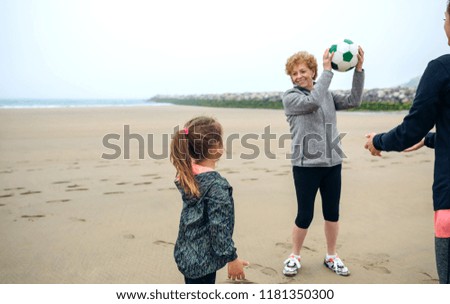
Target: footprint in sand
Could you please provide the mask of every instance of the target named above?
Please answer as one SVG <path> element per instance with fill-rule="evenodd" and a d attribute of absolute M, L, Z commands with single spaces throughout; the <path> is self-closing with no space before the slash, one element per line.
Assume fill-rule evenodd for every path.
<path fill-rule="evenodd" d="M 438 283 L 440 281 L 436 278 L 434 278 L 429 274 L 425 272 L 419 272 L 422 274 L 426 276 L 427 278 L 428 279 L 424 279 L 423 282 L 426 283 L 430 282 L 434 283 Z"/>
<path fill-rule="evenodd" d="M 392 272 L 389 269 L 383 266 L 378 266 L 374 264 L 370 264 L 368 265 L 364 265 L 363 268 L 367 270 L 377 272 L 383 274 L 389 274 Z"/>
<path fill-rule="evenodd" d="M 66 184 L 71 182 L 69 181 L 56 181 L 51 184 Z"/>
<path fill-rule="evenodd" d="M 73 217 L 71 217 L 70 220 L 78 222 L 86 222 L 86 219 L 79 218 Z"/>
<path fill-rule="evenodd" d="M 59 203 L 68 202 L 71 200 L 69 199 L 62 199 L 58 200 L 51 200 L 45 202 L 47 203 Z"/>
<path fill-rule="evenodd" d="M 21 218 L 24 218 L 30 220 L 28 221 L 33 221 L 35 219 L 42 218 L 46 216 L 44 215 L 22 215 Z"/>
<path fill-rule="evenodd" d="M 105 195 L 118 194 L 122 194 L 125 192 L 121 191 L 117 191 L 113 192 L 106 192 L 102 193 Z"/>
<path fill-rule="evenodd" d="M 170 187 L 168 188 L 158 188 L 157 191 L 169 191 L 176 190 L 176 188 L 174 187 Z"/>
<path fill-rule="evenodd" d="M 36 194 L 41 193 L 41 191 L 40 191 L 27 191 L 19 194 L 23 195 Z"/>
<path fill-rule="evenodd" d="M 0 198 L 4 198 L 11 197 L 15 194 L 12 193 L 8 193 L 10 194 L 0 195 Z"/>
<path fill-rule="evenodd" d="M 0 207 L 5 206 L 5 204 L 0 204 Z"/>
<path fill-rule="evenodd" d="M 276 171 L 274 170 L 270 170 L 266 168 L 251 168 L 252 171 L 264 171 L 264 173 L 272 173 Z"/>
<path fill-rule="evenodd" d="M 66 192 L 75 191 L 86 191 L 90 189 L 86 188 L 80 188 L 83 187 L 77 184 L 72 184 L 74 185 L 69 185 L 66 187 L 70 189 L 66 189 Z"/>
<path fill-rule="evenodd" d="M 292 248 L 292 244 L 287 242 L 285 243 L 284 243 L 279 242 L 274 245 L 276 246 L 290 251 Z M 303 246 L 302 249 L 304 250 L 313 251 L 311 252 L 316 252 L 318 251 L 314 249 L 307 246 Z"/>
<path fill-rule="evenodd" d="M 256 284 L 256 283 L 247 279 L 241 280 L 234 280 L 228 279 L 224 282 L 230 284 Z"/>
<path fill-rule="evenodd" d="M 279 242 L 274 245 L 281 248 L 282 248 L 286 250 L 291 250 L 292 248 L 292 244 L 288 243 L 283 243 Z"/>
<path fill-rule="evenodd" d="M 90 189 L 86 188 L 74 188 L 72 189 L 66 189 L 66 192 L 77 191 L 86 191 Z"/>
<path fill-rule="evenodd" d="M 289 175 L 290 173 L 290 171 L 285 171 L 281 172 L 274 175 L 279 176 Z"/>
<path fill-rule="evenodd" d="M 382 254 L 370 254 L 367 256 L 367 260 L 362 260 L 357 258 L 349 259 L 349 262 L 355 262 L 361 264 L 362 267 L 367 270 L 383 274 L 390 274 L 391 272 L 386 266 L 385 268 L 385 264 L 389 262 L 389 255 L 381 253 Z"/>
<path fill-rule="evenodd" d="M 268 267 L 263 266 L 259 264 L 251 264 L 247 267 L 250 269 L 251 269 L 259 271 L 265 275 L 273 277 L 277 275 L 278 273 L 275 269 Z"/>
<path fill-rule="evenodd" d="M 257 178 L 247 178 L 243 179 L 240 180 L 244 181 L 256 181 L 259 179 Z"/>
<path fill-rule="evenodd" d="M 76 184 L 71 184 L 73 185 L 68 185 L 67 188 L 75 188 L 82 187 L 80 185 Z"/>
<path fill-rule="evenodd" d="M 251 167 L 252 168 L 248 168 L 253 171 L 256 171 L 265 170 L 261 168 Z"/>
<path fill-rule="evenodd" d="M 134 184 L 135 186 L 140 185 L 148 185 L 153 183 L 151 182 L 143 182 L 139 183 L 136 183 Z"/>
<path fill-rule="evenodd" d="M 156 176 L 159 174 L 145 174 L 140 176 L 144 177 L 149 177 Z"/>
<path fill-rule="evenodd" d="M 162 246 L 164 247 L 175 246 L 175 244 L 171 242 L 161 241 L 163 240 L 156 240 L 158 241 L 154 241 L 153 244 Z"/>
<path fill-rule="evenodd" d="M 226 171 L 227 174 L 236 174 L 241 173 L 239 171 L 235 171 L 229 170 L 231 171 Z"/>
<path fill-rule="evenodd" d="M 15 188 L 4 188 L 5 191 L 20 190 L 26 189 L 23 187 L 17 187 Z"/>
<path fill-rule="evenodd" d="M 128 182 L 118 182 L 120 183 L 116 183 L 116 185 L 125 185 L 130 183 Z"/>
<path fill-rule="evenodd" d="M 126 239 L 135 239 L 135 235 L 131 234 L 126 234 L 122 236 Z"/>

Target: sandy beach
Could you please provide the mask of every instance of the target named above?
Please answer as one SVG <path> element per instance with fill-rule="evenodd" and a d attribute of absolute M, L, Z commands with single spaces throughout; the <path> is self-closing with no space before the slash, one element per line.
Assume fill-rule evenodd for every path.
<path fill-rule="evenodd" d="M 296 210 L 296 202 L 290 162 L 285 155 L 290 152 L 289 128 L 282 110 L 228 109 L 174 106 L 29 109 L 0 109 L 0 283 L 133 283 L 137 284 L 184 283 L 173 259 L 173 251 L 181 208 L 180 196 L 173 183 L 175 172 L 168 158 L 168 141 L 175 127 L 195 116 L 203 114 L 216 117 L 224 127 L 227 153 L 219 163 L 218 170 L 233 185 L 236 213 L 234 237 L 239 256 L 252 263 L 246 271 L 247 283 L 335 283 L 342 284 L 379 283 L 436 284 L 437 280 L 434 253 L 433 212 L 432 208 L 433 150 L 425 148 L 413 153 L 384 153 L 382 158 L 372 157 L 364 148 L 364 134 L 370 131 L 385 131 L 400 123 L 405 113 L 338 113 L 338 128 L 344 135 L 342 142 L 346 157 L 343 167 L 343 185 L 341 201 L 341 227 L 337 251 L 352 272 L 350 277 L 339 277 L 323 266 L 325 243 L 320 197 L 317 195 L 315 216 L 302 251 L 302 270 L 296 277 L 288 278 L 281 273 L 283 261 L 291 251 L 290 236 Z M 230 283 L 223 268 L 217 275 L 217 283 Z M 274 138 L 268 142 L 261 138 L 267 127 Z M 140 149 L 138 136 L 126 137 L 126 130 L 143 138 Z M 109 159 L 116 151 L 112 147 L 120 148 L 120 155 L 115 159 Z M 104 144 L 104 137 L 109 138 L 109 147 Z"/>

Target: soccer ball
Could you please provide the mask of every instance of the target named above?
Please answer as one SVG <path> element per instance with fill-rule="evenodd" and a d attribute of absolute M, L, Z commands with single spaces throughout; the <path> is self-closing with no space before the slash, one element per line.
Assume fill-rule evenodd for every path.
<path fill-rule="evenodd" d="M 355 67 L 358 61 L 357 55 L 358 53 L 358 46 L 349 39 L 345 39 L 338 43 L 331 46 L 329 50 L 330 53 L 334 52 L 334 55 L 332 59 L 332 69 L 342 72 L 348 71 Z"/>

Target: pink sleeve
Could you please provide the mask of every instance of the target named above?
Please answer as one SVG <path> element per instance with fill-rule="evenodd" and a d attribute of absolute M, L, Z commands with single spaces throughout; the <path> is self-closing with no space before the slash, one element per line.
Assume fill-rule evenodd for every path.
<path fill-rule="evenodd" d="M 435 211 L 434 222 L 435 232 L 435 236 L 439 238 L 450 238 L 450 209 L 446 209 L 444 210 L 439 210 Z"/>

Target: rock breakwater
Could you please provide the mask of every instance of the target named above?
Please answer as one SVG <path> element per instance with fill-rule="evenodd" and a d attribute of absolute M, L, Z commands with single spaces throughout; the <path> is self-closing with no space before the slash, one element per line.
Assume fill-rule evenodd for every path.
<path fill-rule="evenodd" d="M 281 99 L 284 92 L 275 91 L 273 92 L 254 92 L 234 93 L 212 94 L 202 94 L 180 95 L 156 95 L 150 98 L 149 101 L 163 102 L 168 101 L 173 101 L 177 100 L 181 101 L 186 100 L 211 101 L 253 101 L 276 102 L 281 102 Z M 363 97 L 363 102 L 381 102 L 398 103 L 400 104 L 412 102 L 415 96 L 416 90 L 415 88 L 401 87 L 392 87 L 394 88 L 372 89 L 364 90 Z M 342 94 L 349 94 L 350 90 L 331 90 L 334 92 Z"/>

